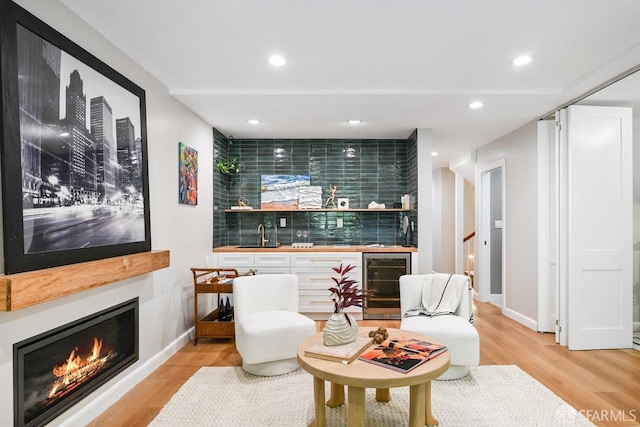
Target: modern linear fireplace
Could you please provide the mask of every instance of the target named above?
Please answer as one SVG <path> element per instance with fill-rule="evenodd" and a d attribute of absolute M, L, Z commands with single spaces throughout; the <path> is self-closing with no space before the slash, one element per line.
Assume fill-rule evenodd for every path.
<path fill-rule="evenodd" d="M 13 349 L 14 371 L 14 426 L 38 426 L 46 424 L 139 359 L 139 308 L 138 297 L 115 306 L 15 344 Z"/>

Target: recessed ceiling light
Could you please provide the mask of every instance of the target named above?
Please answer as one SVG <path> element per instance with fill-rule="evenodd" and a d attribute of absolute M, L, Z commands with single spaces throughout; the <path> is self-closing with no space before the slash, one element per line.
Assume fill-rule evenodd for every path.
<path fill-rule="evenodd" d="M 260 123 L 261 121 L 257 119 L 248 119 L 247 121 L 249 124 L 256 125 Z"/>
<path fill-rule="evenodd" d="M 532 59 L 533 59 L 531 56 L 527 55 L 523 55 L 516 58 L 511 63 L 515 66 L 523 66 L 528 64 L 531 63 Z"/>
<path fill-rule="evenodd" d="M 474 109 L 478 109 L 482 107 L 483 107 L 483 103 L 479 101 L 475 101 L 469 104 L 470 109 L 471 108 Z"/>
<path fill-rule="evenodd" d="M 363 123 L 362 122 L 362 121 L 358 119 L 351 119 L 347 121 L 348 123 L 354 125 Z"/>
<path fill-rule="evenodd" d="M 286 61 L 282 56 L 278 55 L 272 55 L 268 60 L 269 64 L 276 67 L 280 67 L 284 65 L 285 65 Z"/>
<path fill-rule="evenodd" d="M 433 151 L 432 153 L 431 151 L 431 156 L 435 157 L 438 156 L 439 153 L 435 151 Z"/>

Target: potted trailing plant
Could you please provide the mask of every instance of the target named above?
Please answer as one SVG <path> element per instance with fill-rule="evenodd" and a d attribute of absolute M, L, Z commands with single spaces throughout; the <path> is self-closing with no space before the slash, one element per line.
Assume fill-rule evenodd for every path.
<path fill-rule="evenodd" d="M 323 340 L 325 345 L 329 346 L 340 345 L 352 342 L 357 338 L 358 330 L 355 318 L 350 314 L 343 311 L 346 308 L 354 306 L 358 307 L 362 307 L 366 298 L 370 296 L 370 292 L 360 289 L 356 280 L 349 278 L 348 273 L 353 270 L 356 266 L 348 265 L 344 266 L 341 264 L 336 268 L 331 268 L 340 276 L 331 278 L 336 284 L 328 289 L 331 293 L 331 298 L 334 303 L 334 312 L 328 320 L 323 330 Z"/>
<path fill-rule="evenodd" d="M 216 166 L 223 174 L 227 174 L 238 173 L 245 168 L 239 163 L 238 158 L 233 157 L 227 160 L 219 160 L 216 162 Z"/>

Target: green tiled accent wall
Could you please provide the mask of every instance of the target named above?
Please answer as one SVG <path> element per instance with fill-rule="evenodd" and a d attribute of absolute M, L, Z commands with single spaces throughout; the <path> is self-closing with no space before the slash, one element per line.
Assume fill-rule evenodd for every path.
<path fill-rule="evenodd" d="M 215 165 L 216 159 L 228 159 L 228 149 L 229 143 L 228 138 L 217 130 L 213 128 L 214 159 L 213 182 L 213 238 L 214 247 L 221 246 L 226 242 L 227 236 L 226 215 L 223 210 L 229 206 L 228 198 L 229 200 L 228 189 L 229 181 L 228 177 L 222 174 Z"/>
<path fill-rule="evenodd" d="M 280 224 L 280 219 L 285 218 L 287 224 L 285 228 L 278 227 L 278 241 L 284 245 L 303 240 L 296 236 L 296 230 L 308 230 L 309 236 L 306 240 L 319 245 L 342 243 L 359 244 L 404 244 L 405 240 L 401 232 L 401 220 L 404 213 L 392 212 L 274 212 L 226 213 L 220 211 L 236 204 L 239 196 L 246 197 L 254 208 L 260 208 L 260 187 L 261 175 L 309 175 L 313 186 L 320 186 L 323 190 L 323 203 L 329 195 L 328 185 L 338 186 L 336 198 L 349 198 L 350 208 L 366 208 L 371 201 L 384 204 L 388 207 L 400 202 L 402 196 L 408 192 L 408 140 L 266 139 L 229 139 L 214 131 L 215 154 L 225 157 L 237 157 L 245 169 L 240 173 L 228 177 L 214 170 L 214 190 L 214 246 L 257 244 L 257 225 L 263 223 L 268 230 L 269 238 L 273 240 L 274 224 Z M 344 226 L 340 228 L 336 227 L 338 218 L 342 218 Z"/>

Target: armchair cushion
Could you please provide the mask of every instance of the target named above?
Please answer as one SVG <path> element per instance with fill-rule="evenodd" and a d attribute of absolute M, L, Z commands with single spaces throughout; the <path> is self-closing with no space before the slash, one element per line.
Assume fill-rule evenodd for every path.
<path fill-rule="evenodd" d="M 466 320 L 457 316 L 447 315 L 428 318 L 421 316 L 410 317 L 402 319 L 401 329 L 407 330 L 419 333 L 434 339 L 444 344 L 450 349 L 451 366 L 460 365 L 477 366 L 479 363 L 479 335 L 474 327 Z"/>
<path fill-rule="evenodd" d="M 244 362 L 251 364 L 262 363 L 285 358 L 291 358 L 296 356 L 299 342 L 304 338 L 315 333 L 316 327 L 313 320 L 296 312 L 278 310 L 251 314 L 236 324 L 236 346 Z"/>

